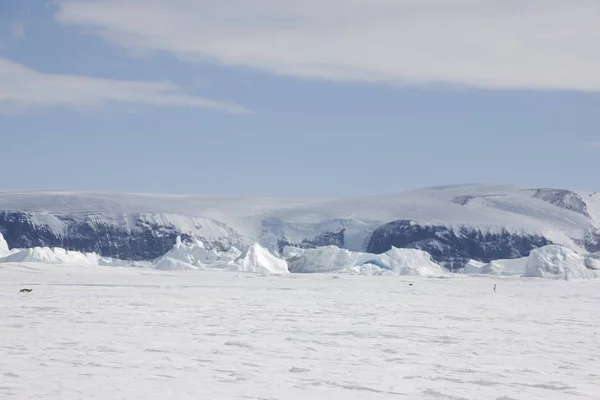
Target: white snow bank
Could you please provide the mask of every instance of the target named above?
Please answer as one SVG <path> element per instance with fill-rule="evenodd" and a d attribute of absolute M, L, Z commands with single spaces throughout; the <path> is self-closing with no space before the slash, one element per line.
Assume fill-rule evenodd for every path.
<path fill-rule="evenodd" d="M 482 268 L 480 273 L 483 274 L 505 276 L 522 275 L 525 271 L 528 260 L 528 256 L 523 258 L 494 260 L 487 264 Z"/>
<path fill-rule="evenodd" d="M 570 279 L 592 279 L 600 277 L 600 272 L 588 268 L 586 265 L 593 264 L 597 261 L 589 257 L 584 257 L 565 247 L 555 245 L 552 245 L 532 250 L 529 256 L 523 276 L 528 277 L 535 277 L 559 279 L 569 280 Z"/>
<path fill-rule="evenodd" d="M 248 248 L 244 254 L 237 259 L 235 263 L 238 267 L 238 270 L 248 272 L 256 272 L 266 274 L 284 274 L 289 273 L 288 269 L 288 265 L 286 261 L 277 257 L 261 246 L 257 243 L 255 243 Z"/>
<path fill-rule="evenodd" d="M 469 260 L 465 265 L 462 270 L 461 272 L 465 274 L 481 274 L 481 272 L 482 268 L 486 265 L 485 263 L 474 260 Z"/>
<path fill-rule="evenodd" d="M 0 259 L 0 262 L 40 262 L 54 264 L 85 265 L 100 265 L 100 257 L 94 253 L 84 253 L 66 250 L 62 248 L 35 247 L 25 249 L 15 250 L 8 255 Z"/>
<path fill-rule="evenodd" d="M 10 251 L 7 243 L 2 234 L 1 232 L 0 235 L 0 257 L 4 257 L 8 255 L 9 255 Z"/>
<path fill-rule="evenodd" d="M 289 258 L 288 262 L 291 272 L 300 273 L 331 272 L 335 271 L 340 272 L 368 273 L 369 271 L 379 274 L 386 270 L 395 275 L 410 275 L 437 276 L 446 274 L 443 268 L 431 260 L 431 256 L 426 252 L 418 250 L 393 248 L 387 252 L 379 255 L 359 252 L 354 252 L 334 246 L 327 246 L 314 249 L 309 249 L 296 256 Z"/>

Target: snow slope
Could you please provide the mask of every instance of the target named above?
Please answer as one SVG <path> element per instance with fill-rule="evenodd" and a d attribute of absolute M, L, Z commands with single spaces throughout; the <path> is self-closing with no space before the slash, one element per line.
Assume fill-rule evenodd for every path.
<path fill-rule="evenodd" d="M 87 268 L 39 264 L 0 264 L 0 398 L 38 400 L 126 400 L 269 399 L 304 400 L 462 399 L 466 400 L 511 399 L 575 400 L 598 399 L 600 368 L 600 318 L 600 281 L 524 280 L 520 278 L 426 279 L 415 277 L 367 277 L 316 275 L 261 276 L 189 271 L 176 273 L 126 268 Z M 17 293 L 25 286 L 34 290 L 27 295 Z"/>

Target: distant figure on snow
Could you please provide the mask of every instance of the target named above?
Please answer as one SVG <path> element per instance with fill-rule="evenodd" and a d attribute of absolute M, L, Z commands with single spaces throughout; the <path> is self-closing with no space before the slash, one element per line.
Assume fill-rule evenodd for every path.
<path fill-rule="evenodd" d="M 19 293 L 28 293 L 32 292 L 33 289 L 23 288 L 25 289 L 21 289 Z"/>
<path fill-rule="evenodd" d="M 496 285 L 495 283 L 493 289 L 494 293 L 496 293 Z"/>

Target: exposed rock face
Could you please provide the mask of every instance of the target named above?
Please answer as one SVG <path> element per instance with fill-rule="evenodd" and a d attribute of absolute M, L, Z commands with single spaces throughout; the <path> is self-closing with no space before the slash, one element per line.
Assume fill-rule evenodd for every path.
<path fill-rule="evenodd" d="M 207 250 L 218 249 L 221 253 L 235 247 L 242 251 L 255 242 L 275 255 L 287 245 L 304 249 L 331 246 L 358 252 L 384 253 L 394 247 L 424 250 L 431 254 L 436 262 L 450 269 L 461 268 L 471 259 L 487 263 L 494 259 L 508 259 L 526 257 L 532 249 L 550 244 L 566 246 L 577 252 L 600 252 L 600 193 L 577 192 L 559 189 L 531 188 L 500 185 L 455 185 L 387 195 L 352 198 L 281 198 L 237 196 L 84 193 L 80 192 L 23 192 L 13 191 L 0 193 L 0 230 L 11 248 L 38 247 L 58 247 L 83 252 L 95 252 L 102 256 L 127 260 L 153 260 L 169 251 L 177 236 L 190 243 L 201 242 Z"/>
<path fill-rule="evenodd" d="M 471 259 L 487 262 L 497 259 L 508 259 L 526 257 L 532 249 L 551 244 L 546 238 L 539 236 L 513 234 L 503 230 L 492 233 L 484 233 L 477 229 L 462 227 L 457 231 L 445 226 L 436 226 L 422 225 L 406 220 L 398 220 L 383 225 L 374 232 L 368 247 L 367 252 L 380 254 L 389 250 L 393 247 L 404 248 L 414 248 L 428 252 L 436 262 L 451 270 L 456 270 L 461 268 Z"/>
<path fill-rule="evenodd" d="M 535 189 L 533 197 L 537 198 L 564 209 L 576 212 L 590 218 L 587 209 L 587 205 L 580 195 L 572 191 L 568 190 L 545 188 Z"/>
<path fill-rule="evenodd" d="M 127 260 L 147 260 L 156 258 L 168 252 L 178 236 L 182 236 L 183 240 L 191 240 L 190 235 L 182 232 L 174 225 L 165 225 L 148 221 L 145 215 L 139 214 L 132 214 L 124 215 L 119 219 L 112 219 L 97 215 L 73 216 L 57 216 L 49 214 L 43 214 L 19 212 L 0 212 L 0 229 L 10 248 L 46 247 L 57 247 L 84 252 L 94 252 L 102 256 Z M 228 249 L 236 239 L 233 234 L 232 237 L 225 236 L 216 240 L 205 240 L 208 248 L 217 247 L 221 249 Z"/>

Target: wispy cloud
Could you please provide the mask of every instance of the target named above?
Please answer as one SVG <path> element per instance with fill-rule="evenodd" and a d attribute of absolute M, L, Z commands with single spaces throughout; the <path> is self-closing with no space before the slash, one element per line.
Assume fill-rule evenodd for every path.
<path fill-rule="evenodd" d="M 12 37 L 18 39 L 26 37 L 26 33 L 25 26 L 24 22 L 20 20 L 15 20 L 17 21 L 13 21 L 10 25 L 10 32 Z"/>
<path fill-rule="evenodd" d="M 378 82 L 400 85 L 443 84 L 492 89 L 526 89 L 600 91 L 600 52 L 596 51 L 600 38 L 600 8 L 597 0 L 530 0 L 514 1 L 480 0 L 308 0 L 298 1 L 263 0 L 59 0 L 57 18 L 62 23 L 79 25 L 117 45 L 138 51 L 168 51 L 185 60 L 215 62 L 227 65 L 244 66 L 272 73 L 308 78 L 341 81 Z"/>
<path fill-rule="evenodd" d="M 597 141 L 589 143 L 589 146 L 593 147 L 597 147 L 600 148 L 600 141 Z"/>
<path fill-rule="evenodd" d="M 130 81 L 85 77 L 73 75 L 62 75 L 42 73 L 4 58 L 0 58 L 0 112 L 19 111 L 40 107 L 64 107 L 74 109 L 87 109 L 100 107 L 113 102 L 142 104 L 154 106 L 187 107 L 209 108 L 230 113 L 246 113 L 250 111 L 245 108 L 235 104 L 207 99 L 186 94 L 181 88 L 167 82 Z"/>

